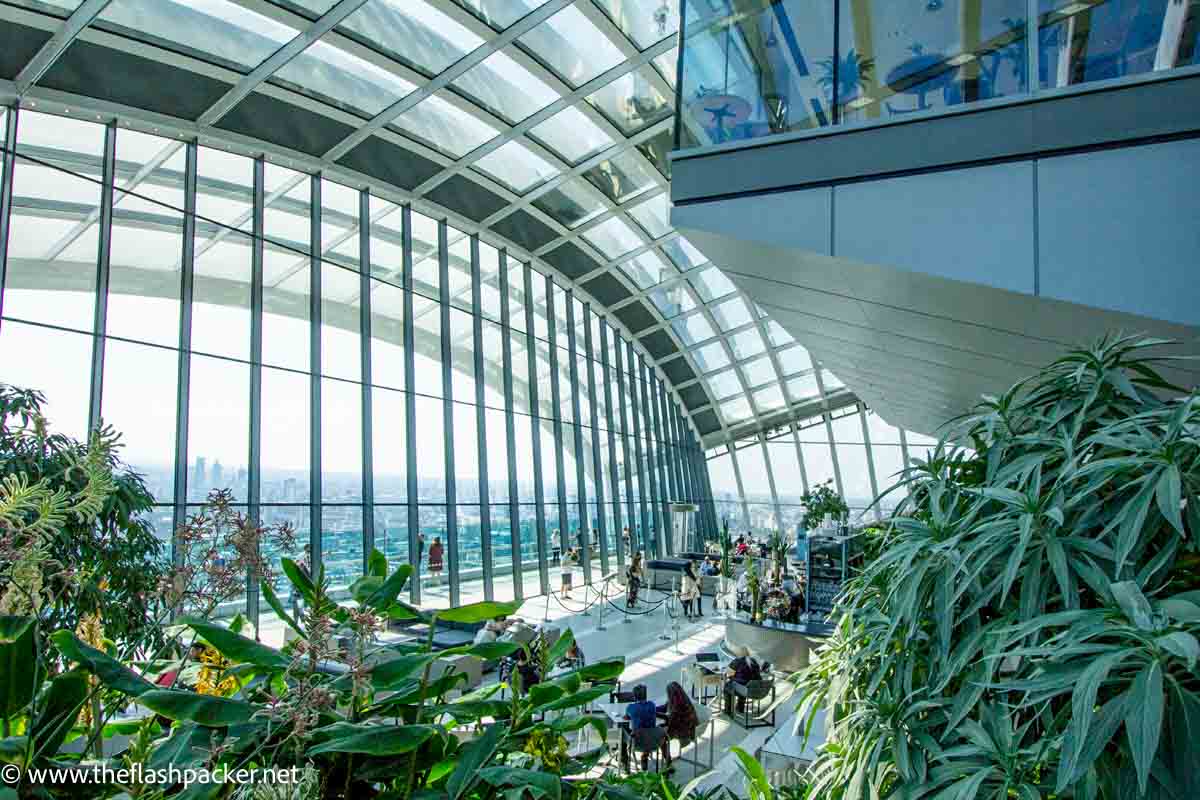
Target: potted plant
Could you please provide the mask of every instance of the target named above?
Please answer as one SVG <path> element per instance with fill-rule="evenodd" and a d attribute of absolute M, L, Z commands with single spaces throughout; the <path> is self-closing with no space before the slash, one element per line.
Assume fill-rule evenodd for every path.
<path fill-rule="evenodd" d="M 840 528 L 849 519 L 849 508 L 840 495 L 834 490 L 832 478 L 815 486 L 801 497 L 801 501 L 806 511 L 800 523 L 807 532 L 823 526 L 827 519 L 835 526 Z"/>
<path fill-rule="evenodd" d="M 751 598 L 751 621 L 756 623 L 761 621 L 761 584 L 756 561 L 753 557 L 746 558 L 747 567 L 746 565 L 747 588 Z"/>

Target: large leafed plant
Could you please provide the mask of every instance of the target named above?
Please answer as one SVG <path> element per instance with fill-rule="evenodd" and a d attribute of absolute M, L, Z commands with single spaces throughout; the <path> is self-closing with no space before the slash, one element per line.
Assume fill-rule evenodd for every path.
<path fill-rule="evenodd" d="M 835 634 L 798 680 L 806 722 L 818 706 L 828 709 L 827 742 L 813 768 L 813 796 L 836 798 L 1200 798 L 1200 454 L 1200 396 L 1166 385 L 1147 356 L 1164 342 L 1115 337 L 1066 356 L 950 425 L 938 447 L 909 469 L 901 484 L 909 494 L 886 532 L 878 555 L 849 583 L 839 603 L 842 614 Z"/>

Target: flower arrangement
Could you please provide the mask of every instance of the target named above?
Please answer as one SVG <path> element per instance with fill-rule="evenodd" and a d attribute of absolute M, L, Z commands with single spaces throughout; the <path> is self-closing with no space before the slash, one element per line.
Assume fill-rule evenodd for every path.
<path fill-rule="evenodd" d="M 802 495 L 801 501 L 806 511 L 800 523 L 806 531 L 816 529 L 828 516 L 836 525 L 844 524 L 849 517 L 849 508 L 843 499 L 833 488 L 833 479 L 818 484 L 811 490 Z"/>

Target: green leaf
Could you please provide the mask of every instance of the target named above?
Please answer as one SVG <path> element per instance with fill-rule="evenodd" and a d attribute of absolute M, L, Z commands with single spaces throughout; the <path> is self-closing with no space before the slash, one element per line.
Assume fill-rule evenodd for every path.
<path fill-rule="evenodd" d="M 373 548 L 368 559 L 368 565 L 367 574 L 382 578 L 387 578 L 387 560 L 385 555 L 377 548 Z"/>
<path fill-rule="evenodd" d="M 374 725 L 339 722 L 312 732 L 312 738 L 319 743 L 308 749 L 307 754 L 311 756 L 323 753 L 356 753 L 377 756 L 389 756 L 412 752 L 432 737 L 437 729 L 434 725 Z"/>
<path fill-rule="evenodd" d="M 426 666 L 436 659 L 437 655 L 430 653 L 417 653 L 403 655 L 380 662 L 370 669 L 370 679 L 372 687 L 379 691 L 391 691 L 404 681 L 412 678 Z"/>
<path fill-rule="evenodd" d="M 557 711 L 584 706 L 602 697 L 609 695 L 611 690 L 609 686 L 597 686 L 566 695 L 546 704 L 535 707 L 535 713 L 550 711 Z"/>
<path fill-rule="evenodd" d="M 1163 613 L 1175 620 L 1183 622 L 1200 622 L 1200 605 L 1178 596 L 1159 601 L 1159 606 Z"/>
<path fill-rule="evenodd" d="M 1173 773 L 1181 782 L 1182 791 L 1179 796 L 1191 798 L 1200 797 L 1200 771 L 1196 767 L 1200 762 L 1200 696 L 1182 687 L 1179 683 L 1171 681 L 1172 698 L 1169 723 L 1172 745 L 1168 755 L 1172 762 Z"/>
<path fill-rule="evenodd" d="M 479 777 L 483 782 L 496 788 L 519 787 L 535 798 L 547 798 L 551 800 L 561 800 L 561 782 L 558 776 L 547 772 L 503 766 L 485 767 L 479 771 Z"/>
<path fill-rule="evenodd" d="M 437 613 L 439 619 L 450 622 L 469 624 L 483 622 L 504 616 L 509 616 L 517 612 L 523 604 L 523 601 L 511 602 L 484 601 L 439 611 Z"/>
<path fill-rule="evenodd" d="M 1136 770 L 1141 794 L 1146 794 L 1151 765 L 1157 752 L 1163 719 L 1164 703 L 1162 668 L 1155 660 L 1139 672 L 1131 688 L 1132 701 L 1125 723 Z"/>
<path fill-rule="evenodd" d="M 552 667 L 564 658 L 566 654 L 575 640 L 572 631 L 568 628 L 562 632 L 546 656 L 546 663 Z"/>
<path fill-rule="evenodd" d="M 765 800 L 772 800 L 774 796 L 773 788 L 761 764 L 740 747 L 733 746 L 731 750 L 739 762 L 740 767 L 753 789 L 752 793 Z"/>
<path fill-rule="evenodd" d="M 108 655 L 80 641 L 70 630 L 59 630 L 50 635 L 50 639 L 67 660 L 76 662 L 95 675 L 107 686 L 132 697 L 138 697 L 148 691 L 155 690 L 156 686 Z"/>
<path fill-rule="evenodd" d="M 1129 620 L 1139 629 L 1144 631 L 1153 630 L 1153 611 L 1148 600 L 1134 581 L 1124 581 L 1111 584 L 1110 588 L 1114 598 Z"/>
<path fill-rule="evenodd" d="M 43 670 L 37 654 L 32 617 L 5 616 L 0 618 L 0 718 L 5 719 L 18 715 L 33 699 L 42 680 Z"/>
<path fill-rule="evenodd" d="M 413 566 L 409 564 L 401 564 L 372 595 L 365 600 L 365 605 L 378 610 L 387 608 L 392 605 L 413 573 Z"/>
<path fill-rule="evenodd" d="M 260 587 L 262 595 L 266 600 L 269 606 L 282 621 L 302 638 L 307 639 L 306 635 L 301 629 L 299 625 L 286 610 L 273 588 L 270 581 L 260 581 Z"/>
<path fill-rule="evenodd" d="M 170 719 L 191 721 L 207 727 L 223 727 L 249 721 L 256 710 L 255 705 L 242 701 L 179 690 L 152 689 L 138 696 L 138 702 L 157 713 Z"/>
<path fill-rule="evenodd" d="M 1059 770 L 1059 780 L 1058 791 L 1062 791 L 1069 783 L 1069 777 L 1087 768 L 1088 764 L 1080 761 L 1095 715 L 1093 710 L 1100 687 L 1110 672 L 1128 655 L 1128 651 L 1122 650 L 1100 655 L 1089 664 L 1082 674 L 1072 694 L 1071 716 L 1067 726 L 1066 735 L 1070 739 L 1064 741 Z"/>
<path fill-rule="evenodd" d="M 446 788 L 449 800 L 457 800 L 473 786 L 478 777 L 478 771 L 493 758 L 508 731 L 507 725 L 495 723 L 486 728 L 481 736 L 465 745 L 457 754 L 457 765 L 447 781 Z"/>
<path fill-rule="evenodd" d="M 38 714 L 28 734 L 32 737 L 35 757 L 51 756 L 57 752 L 67 734 L 75 724 L 82 706 L 87 696 L 89 687 L 87 674 L 81 670 L 72 670 L 57 676 L 50 682 Z"/>
<path fill-rule="evenodd" d="M 1189 670 L 1194 672 L 1200 655 L 1200 642 L 1192 633 L 1177 631 L 1155 638 L 1154 643 L 1159 647 L 1184 660 Z"/>
<path fill-rule="evenodd" d="M 305 602 L 310 606 L 315 605 L 315 587 L 309 575 L 294 560 L 287 558 L 281 558 L 281 568 L 291 583 L 295 591 L 299 593 Z"/>
<path fill-rule="evenodd" d="M 1159 510 L 1162 515 L 1181 536 L 1186 536 L 1182 515 L 1181 506 L 1182 499 L 1181 476 L 1178 467 L 1174 464 L 1169 464 L 1163 470 L 1155 491 L 1156 499 Z"/>
<path fill-rule="evenodd" d="M 199 619 L 187 619 L 183 621 L 222 655 L 234 662 L 251 664 L 268 670 L 286 670 L 291 660 L 275 649 L 241 636 L 226 628 Z"/>

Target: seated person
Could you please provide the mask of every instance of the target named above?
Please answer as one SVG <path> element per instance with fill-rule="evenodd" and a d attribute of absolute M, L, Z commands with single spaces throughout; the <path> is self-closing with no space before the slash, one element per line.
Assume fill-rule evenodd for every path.
<path fill-rule="evenodd" d="M 665 718 L 665 726 L 667 733 L 666 761 L 669 772 L 671 765 L 669 741 L 673 739 L 679 741 L 681 749 L 695 740 L 699 721 L 695 708 L 683 687 L 677 682 L 670 682 L 667 687 L 667 705 L 662 708 Z"/>
<path fill-rule="evenodd" d="M 627 706 L 625 716 L 630 720 L 630 737 L 638 751 L 643 755 L 641 763 L 643 771 L 649 770 L 649 753 L 655 749 L 659 749 L 667 763 L 671 763 L 666 729 L 657 726 L 658 709 L 654 703 L 647 699 L 646 686 L 640 684 L 633 689 L 635 701 Z"/>
<path fill-rule="evenodd" d="M 484 627 L 477 632 L 474 639 L 475 644 L 489 643 L 497 641 L 507 630 L 511 624 L 505 616 L 499 616 L 487 622 Z"/>
<path fill-rule="evenodd" d="M 582 649 L 577 641 L 572 641 L 572 644 L 557 665 L 558 667 L 568 669 L 577 669 L 582 668 L 586 664 L 584 655 Z"/>
<path fill-rule="evenodd" d="M 734 551 L 737 556 L 744 556 L 748 551 L 749 547 L 744 537 L 745 536 L 739 536 L 735 544 Z"/>
<path fill-rule="evenodd" d="M 727 669 L 727 677 L 730 684 L 739 684 L 743 685 L 762 679 L 762 671 L 759 662 L 751 656 L 747 648 L 736 646 L 729 648 L 735 657 Z M 744 708 L 744 698 L 737 697 L 737 710 L 739 714 Z"/>
<path fill-rule="evenodd" d="M 719 563 L 714 559 L 710 557 L 704 561 L 701 567 L 701 574 L 704 576 L 715 576 L 719 575 L 720 571 Z"/>
<path fill-rule="evenodd" d="M 523 648 L 515 653 L 515 671 L 519 680 L 519 694 L 525 694 L 533 686 L 539 683 L 541 678 L 538 664 L 530 657 L 526 650 Z"/>

